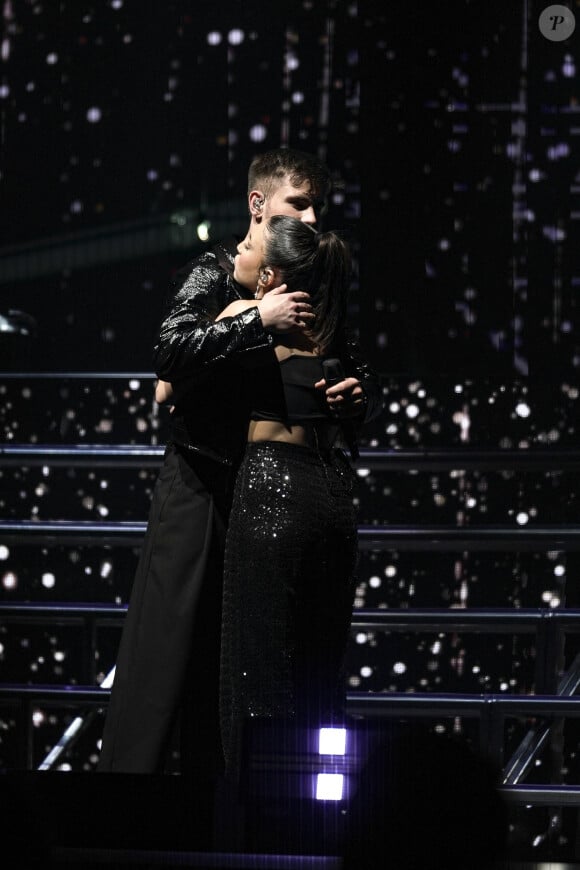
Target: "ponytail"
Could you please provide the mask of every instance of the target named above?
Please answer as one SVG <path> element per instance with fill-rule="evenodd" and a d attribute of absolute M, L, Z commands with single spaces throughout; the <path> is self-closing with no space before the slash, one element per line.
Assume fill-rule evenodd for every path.
<path fill-rule="evenodd" d="M 345 324 L 350 272 L 350 257 L 348 249 L 344 242 L 333 232 L 317 233 L 318 250 L 309 291 L 311 295 L 315 318 L 310 331 L 313 339 L 319 346 L 322 352 L 328 351 Z"/>
<path fill-rule="evenodd" d="M 263 264 L 280 269 L 284 283 L 288 285 L 288 290 L 303 290 L 309 293 L 315 317 L 308 333 L 323 354 L 327 352 L 344 326 L 350 275 L 350 256 L 346 244 L 333 232 L 317 233 L 313 228 L 296 218 L 287 216 L 272 216 L 265 226 Z"/>

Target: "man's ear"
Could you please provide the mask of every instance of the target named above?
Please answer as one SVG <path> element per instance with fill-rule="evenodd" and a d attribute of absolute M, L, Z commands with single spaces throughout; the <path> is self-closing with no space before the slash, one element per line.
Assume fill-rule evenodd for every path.
<path fill-rule="evenodd" d="M 263 207 L 265 202 L 265 195 L 259 190 L 252 190 L 248 196 L 249 209 L 251 216 L 259 220 L 262 216 Z"/>

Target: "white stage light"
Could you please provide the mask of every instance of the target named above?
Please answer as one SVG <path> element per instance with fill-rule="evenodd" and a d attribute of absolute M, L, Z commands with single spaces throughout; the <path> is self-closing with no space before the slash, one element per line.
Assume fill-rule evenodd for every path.
<path fill-rule="evenodd" d="M 338 801 L 342 800 L 344 785 L 344 776 L 341 774 L 332 774 L 323 773 L 317 774 L 316 783 L 316 800 Z"/>
<path fill-rule="evenodd" d="M 207 220 L 203 220 L 198 224 L 197 229 L 197 234 L 199 239 L 203 242 L 207 242 L 210 237 L 210 229 L 211 223 Z"/>
<path fill-rule="evenodd" d="M 346 729 L 342 728 L 336 728 L 326 727 L 319 729 L 319 747 L 318 751 L 320 755 L 345 755 L 346 749 Z"/>

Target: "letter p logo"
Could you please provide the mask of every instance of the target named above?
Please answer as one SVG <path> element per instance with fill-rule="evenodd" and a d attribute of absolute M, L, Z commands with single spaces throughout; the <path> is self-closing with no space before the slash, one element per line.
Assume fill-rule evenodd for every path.
<path fill-rule="evenodd" d="M 571 36 L 575 29 L 575 18 L 573 13 L 568 7 L 561 5 L 552 5 L 545 8 L 539 16 L 538 24 L 540 31 L 544 37 L 551 41 L 563 41 Z"/>

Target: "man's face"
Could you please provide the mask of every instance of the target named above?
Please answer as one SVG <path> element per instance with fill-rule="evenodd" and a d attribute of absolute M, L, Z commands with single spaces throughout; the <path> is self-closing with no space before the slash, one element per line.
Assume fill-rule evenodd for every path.
<path fill-rule="evenodd" d="M 270 217 L 277 215 L 287 215 L 312 225 L 316 224 L 326 203 L 325 199 L 313 190 L 309 182 L 299 186 L 294 186 L 287 175 L 278 187 L 265 198 L 255 190 L 250 196 L 250 200 L 259 195 L 263 202 L 263 207 L 259 213 L 260 220 L 256 220 L 256 213 L 254 212 L 248 234 L 238 246 L 234 264 L 234 278 L 238 283 L 251 290 L 256 288 L 259 268 L 262 262 L 263 244 L 262 238 L 264 227 Z"/>
<path fill-rule="evenodd" d="M 290 180 L 287 175 L 281 185 L 265 199 L 263 211 L 264 221 L 275 215 L 286 215 L 294 217 L 306 223 L 313 225 L 320 219 L 322 209 L 326 202 L 317 192 L 313 191 L 309 182 L 297 187 L 291 184 Z"/>

